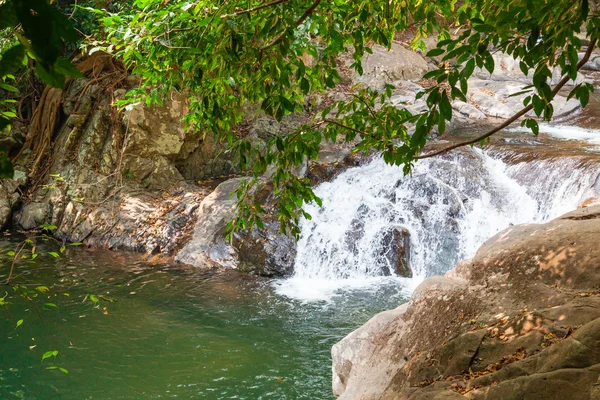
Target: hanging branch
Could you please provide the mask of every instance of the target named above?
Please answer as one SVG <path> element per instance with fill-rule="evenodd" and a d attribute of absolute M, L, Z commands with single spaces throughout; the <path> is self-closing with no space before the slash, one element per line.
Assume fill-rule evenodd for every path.
<path fill-rule="evenodd" d="M 224 19 L 241 15 L 254 12 L 266 8 L 280 4 L 289 1 L 287 0 L 275 0 L 275 1 L 257 6 L 253 8 L 245 10 L 241 10 L 233 13 L 228 14 L 224 14 L 219 17 L 222 19 Z"/>
<path fill-rule="evenodd" d="M 314 2 L 306 11 L 295 23 L 294 28 L 298 28 L 315 10 L 321 2 L 321 0 L 315 0 Z M 260 48 L 261 53 L 265 51 L 279 43 L 285 36 L 287 32 L 284 31 L 274 39 L 271 43 Z"/>
<path fill-rule="evenodd" d="M 433 152 L 422 155 L 415 156 L 413 159 L 424 159 L 439 155 L 463 146 L 475 144 L 487 138 L 504 129 L 513 123 L 533 109 L 533 104 L 530 104 L 517 113 L 500 125 L 486 133 L 473 139 L 457 143 Z M 584 56 L 577 65 L 577 71 L 579 71 L 589 60 L 594 49 L 597 43 L 597 39 L 595 37 L 591 42 Z M 552 91 L 551 101 L 555 96 L 570 79 L 566 74 Z"/>

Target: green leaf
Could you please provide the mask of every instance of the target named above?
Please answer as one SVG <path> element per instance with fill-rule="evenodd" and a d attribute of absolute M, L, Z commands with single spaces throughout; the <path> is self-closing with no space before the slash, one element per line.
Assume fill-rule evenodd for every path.
<path fill-rule="evenodd" d="M 58 308 L 58 306 L 54 303 L 45 303 L 44 306 L 47 307 L 54 308 Z"/>
<path fill-rule="evenodd" d="M 52 68 L 48 69 L 41 64 L 43 63 L 37 62 L 35 68 L 35 70 L 39 78 L 45 83 L 50 86 L 61 89 L 64 87 L 65 80 L 65 76 L 57 72 Z"/>
<path fill-rule="evenodd" d="M 48 252 L 48 254 L 55 258 L 59 258 L 61 256 L 58 253 L 54 252 Z"/>
<path fill-rule="evenodd" d="M 8 250 L 7 255 L 13 257 L 15 256 L 15 252 L 13 251 L 9 251 Z"/>
<path fill-rule="evenodd" d="M 16 324 L 16 328 L 17 328 L 23 324 L 23 319 L 19 319 L 21 320 L 18 320 Z"/>
<path fill-rule="evenodd" d="M 58 229 L 58 227 L 57 226 L 45 223 L 46 224 L 39 225 L 41 226 L 37 227 L 43 230 L 45 230 L 52 231 Z"/>
<path fill-rule="evenodd" d="M 451 120 L 452 118 L 452 107 L 446 94 L 447 93 L 444 93 L 439 103 L 440 111 L 442 115 L 445 120 Z"/>
<path fill-rule="evenodd" d="M 444 73 L 444 71 L 439 69 L 438 70 L 434 70 L 427 73 L 423 75 L 423 79 L 432 79 L 436 78 Z"/>
<path fill-rule="evenodd" d="M 462 72 L 461 71 L 461 76 L 464 78 L 468 78 L 473 74 L 475 67 L 475 61 L 472 57 L 465 65 L 465 66 Z"/>
<path fill-rule="evenodd" d="M 9 92 L 18 93 L 19 91 L 17 88 L 11 85 L 3 83 L 0 83 L 0 88 Z"/>
<path fill-rule="evenodd" d="M 445 50 L 441 48 L 436 48 L 431 50 L 425 55 L 428 57 L 435 57 L 441 55 L 445 53 Z"/>
<path fill-rule="evenodd" d="M 493 74 L 495 65 L 493 57 L 488 53 L 487 53 L 484 58 L 484 65 L 486 70 L 491 74 Z"/>
<path fill-rule="evenodd" d="M 48 351 L 44 353 L 42 357 L 42 361 L 43 361 L 48 358 L 53 357 L 57 358 L 55 357 L 58 355 L 58 351 L 56 350 L 52 351 Z"/>
<path fill-rule="evenodd" d="M 534 135 L 537 136 L 539 135 L 539 127 L 538 122 L 534 119 L 530 118 L 523 121 L 522 120 L 521 126 L 525 126 L 530 129 L 531 129 Z"/>
<path fill-rule="evenodd" d="M 90 300 L 94 303 L 98 303 L 99 301 L 96 295 L 90 294 L 92 295 L 89 295 Z"/>
<path fill-rule="evenodd" d="M 49 292 L 49 288 L 45 286 L 38 286 L 34 289 L 36 290 L 40 292 L 40 293 L 44 293 L 44 294 Z"/>
<path fill-rule="evenodd" d="M 300 87 L 302 91 L 304 94 L 308 94 L 310 90 L 310 85 L 309 81 L 305 78 L 302 78 L 300 82 Z"/>
<path fill-rule="evenodd" d="M 66 374 L 68 374 L 68 370 L 62 367 L 57 368 L 62 372 Z"/>
<path fill-rule="evenodd" d="M 84 244 L 81 242 L 74 242 L 69 244 L 71 245 L 69 246 L 80 246 Z"/>
<path fill-rule="evenodd" d="M 586 20 L 588 16 L 590 9 L 588 0 L 582 0 L 581 10 L 581 14 L 582 20 Z"/>
<path fill-rule="evenodd" d="M 4 77 L 7 75 L 16 73 L 22 65 L 25 54 L 25 47 L 20 44 L 14 46 L 3 52 L 0 61 L 0 77 Z"/>

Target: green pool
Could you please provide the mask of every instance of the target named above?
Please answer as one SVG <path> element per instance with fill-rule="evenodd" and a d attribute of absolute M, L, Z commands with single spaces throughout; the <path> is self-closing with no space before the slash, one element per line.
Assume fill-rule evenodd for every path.
<path fill-rule="evenodd" d="M 71 248 L 58 259 L 43 254 L 32 263 L 25 261 L 17 264 L 13 284 L 24 285 L 39 295 L 28 299 L 20 296 L 23 287 L 1 286 L 0 291 L 10 304 L 0 307 L 0 399 L 7 399 L 312 399 L 332 399 L 330 349 L 333 344 L 380 311 L 394 307 L 407 300 L 401 286 L 396 281 L 383 282 L 369 289 L 341 291 L 327 301 L 305 302 L 279 295 L 274 289 L 276 282 L 233 273 L 202 272 L 191 268 L 146 262 L 138 254 Z M 0 272 L 0 281 L 5 281 L 11 258 L 4 256 Z M 16 243 L 5 239 L 0 245 L 0 254 L 6 254 Z M 55 350 L 59 353 L 42 361 L 44 353 Z M 41 285 L 48 286 L 49 293 L 34 289 Z M 46 369 L 53 366 L 67 369 L 68 375 L 58 369 Z"/>

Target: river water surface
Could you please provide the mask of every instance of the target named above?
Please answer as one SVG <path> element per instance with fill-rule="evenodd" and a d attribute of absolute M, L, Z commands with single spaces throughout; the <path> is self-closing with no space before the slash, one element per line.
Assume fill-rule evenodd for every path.
<path fill-rule="evenodd" d="M 34 264 L 21 263 L 15 273 L 22 274 L 13 282 L 48 286 L 50 291 L 31 300 L 11 295 L 9 305 L 0 309 L 0 399 L 7 399 L 250 399 L 331 399 L 331 377 L 330 350 L 333 344 L 381 310 L 395 307 L 406 300 L 402 287 L 393 280 L 378 285 L 372 290 L 364 289 L 332 297 L 328 302 L 303 302 L 276 295 L 269 281 L 231 273 L 224 274 L 200 273 L 191 269 L 144 263 L 139 255 L 72 248 L 59 259 L 41 255 Z M 58 350 L 58 356 L 41 361 L 44 352 Z M 65 368 L 68 374 L 46 368 L 53 365 Z M 6 254 L 12 244 L 5 242 L 1 252 Z M 98 304 L 90 300 L 90 295 L 96 296 Z M 16 329 L 19 318 L 25 321 Z"/>

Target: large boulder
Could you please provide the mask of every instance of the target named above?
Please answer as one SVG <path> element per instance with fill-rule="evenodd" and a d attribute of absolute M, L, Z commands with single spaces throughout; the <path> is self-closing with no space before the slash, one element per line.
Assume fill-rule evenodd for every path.
<path fill-rule="evenodd" d="M 231 241 L 227 241 L 225 237 L 227 223 L 235 216 L 237 199 L 232 194 L 238 187 L 242 178 L 234 178 L 221 183 L 211 194 L 202 200 L 197 211 L 195 224 L 191 238 L 175 257 L 177 261 L 202 268 L 211 267 L 230 269 L 235 269 L 252 274 L 266 276 L 280 276 L 292 274 L 296 251 L 295 240 L 279 231 L 276 219 L 272 216 L 266 216 L 263 229 L 255 228 L 249 231 L 236 232 Z M 259 191 L 258 196 L 267 196 L 270 191 L 270 187 L 264 186 Z M 267 204 L 269 199 L 263 198 L 260 203 Z"/>
<path fill-rule="evenodd" d="M 233 179 L 222 183 L 208 196 L 200 203 L 196 222 L 191 240 L 177 253 L 176 261 L 200 267 L 205 267 L 214 265 L 227 268 L 237 268 L 238 262 L 235 249 L 232 244 L 225 240 L 225 228 L 228 221 L 234 217 L 236 201 L 230 194 L 239 186 L 239 179 Z"/>
<path fill-rule="evenodd" d="M 487 241 L 471 260 L 460 263 L 443 277 L 428 278 L 417 288 L 409 304 L 397 310 L 378 315 L 333 347 L 333 391 L 339 399 L 535 399 L 600 399 L 598 385 L 600 374 L 600 301 L 598 286 L 600 279 L 600 251 L 595 240 L 600 232 L 600 205 L 573 211 L 544 225 L 527 225 L 511 227 Z"/>
<path fill-rule="evenodd" d="M 380 90 L 384 88 L 386 84 L 401 80 L 416 80 L 421 79 L 424 74 L 433 69 L 433 66 L 420 54 L 405 47 L 397 42 L 393 42 L 389 50 L 382 46 L 376 45 L 372 46 L 372 54 L 365 54 L 363 60 L 363 75 L 351 74 L 350 79 L 354 82 L 376 90 Z M 347 56 L 342 58 L 342 72 L 348 71 L 348 68 L 354 61 L 351 57 Z"/>

